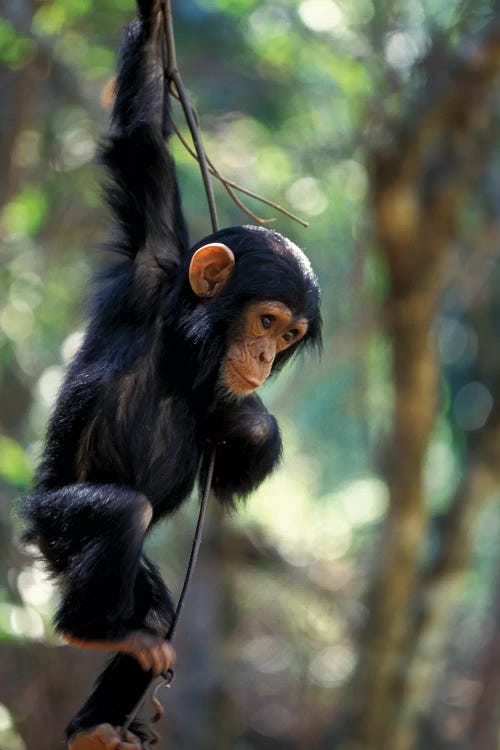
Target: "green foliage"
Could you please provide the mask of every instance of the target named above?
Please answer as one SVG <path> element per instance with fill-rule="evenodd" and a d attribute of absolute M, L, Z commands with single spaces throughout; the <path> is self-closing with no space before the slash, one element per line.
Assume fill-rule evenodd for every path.
<path fill-rule="evenodd" d="M 18 34 L 12 24 L 7 20 L 0 18 L 0 62 L 14 69 L 22 67 L 29 59 L 33 53 L 34 49 L 34 44 L 32 40 L 25 36 Z"/>
<path fill-rule="evenodd" d="M 221 12 L 226 13 L 230 15 L 241 16 L 253 10 L 259 4 L 257 0 L 217 0 L 213 1 L 207 0 L 199 0 L 200 4 L 208 10 L 216 9 Z"/>
<path fill-rule="evenodd" d="M 17 238 L 21 238 L 35 235 L 41 228 L 46 217 L 48 209 L 48 200 L 41 186 L 29 186 L 15 196 L 4 209 L 3 218 L 3 223 L 8 235 Z"/>
<path fill-rule="evenodd" d="M 23 449 L 20 444 L 11 438 L 0 434 L 0 478 L 17 487 L 25 488 L 31 479 L 32 473 L 30 464 Z"/>
<path fill-rule="evenodd" d="M 115 58 L 116 52 L 110 48 L 95 43 L 91 44 L 80 34 L 72 31 L 65 31 L 61 35 L 57 42 L 56 47 L 58 53 L 64 61 L 71 65 L 82 69 L 89 78 L 89 79 L 102 78 L 111 74 L 114 68 Z"/>
<path fill-rule="evenodd" d="M 77 22 L 88 15 L 91 11 L 93 6 L 93 0 L 53 0 L 53 2 L 44 3 L 36 12 L 33 22 L 33 30 L 43 35 L 52 35 L 59 32 L 69 25 Z"/>

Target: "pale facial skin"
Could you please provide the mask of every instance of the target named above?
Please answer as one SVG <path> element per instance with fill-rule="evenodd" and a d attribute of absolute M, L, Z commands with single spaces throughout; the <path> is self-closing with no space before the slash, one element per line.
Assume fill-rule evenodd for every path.
<path fill-rule="evenodd" d="M 243 325 L 239 324 L 229 335 L 230 345 L 222 366 L 221 382 L 226 391 L 235 395 L 247 395 L 262 385 L 269 376 L 276 355 L 297 342 L 305 336 L 308 325 L 306 319 L 294 317 L 287 305 L 278 301 L 263 301 L 249 305 L 243 313 Z M 189 270 L 189 280 L 193 291 L 200 299 L 214 296 L 223 288 L 234 268 L 234 255 L 228 247 L 221 243 L 212 243 L 197 250 L 193 256 Z"/>
<path fill-rule="evenodd" d="M 244 326 L 239 328 L 241 332 L 230 345 L 223 365 L 222 376 L 223 385 L 231 394 L 247 395 L 262 385 L 269 376 L 276 355 L 299 341 L 307 332 L 307 321 L 303 318 L 295 318 L 289 308 L 283 303 L 276 301 L 263 301 L 249 305 L 244 313 Z"/>

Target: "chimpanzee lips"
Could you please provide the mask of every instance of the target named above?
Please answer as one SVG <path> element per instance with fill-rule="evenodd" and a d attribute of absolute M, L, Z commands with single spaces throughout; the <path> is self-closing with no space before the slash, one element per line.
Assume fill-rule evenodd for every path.
<path fill-rule="evenodd" d="M 253 389 L 258 388 L 265 380 L 267 376 L 263 378 L 259 378 L 255 376 L 250 377 L 247 375 L 243 375 L 233 363 L 229 362 L 230 367 L 236 375 L 238 379 L 242 381 L 248 385 Z"/>

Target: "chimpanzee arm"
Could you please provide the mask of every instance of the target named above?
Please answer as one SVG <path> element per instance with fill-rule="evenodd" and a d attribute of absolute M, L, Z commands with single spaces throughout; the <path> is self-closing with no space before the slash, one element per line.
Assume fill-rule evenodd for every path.
<path fill-rule="evenodd" d="M 258 396 L 252 395 L 237 402 L 219 407 L 209 416 L 208 440 L 217 446 L 213 485 L 214 490 L 219 499 L 226 503 L 233 504 L 236 498 L 246 496 L 258 487 L 262 482 L 279 464 L 282 453 L 282 444 L 279 428 L 275 417 L 268 412 Z M 206 465 L 202 469 L 201 482 L 206 474 Z"/>
<path fill-rule="evenodd" d="M 138 19 L 127 27 L 120 52 L 118 73 L 110 134 L 101 153 L 102 162 L 107 167 L 111 180 L 107 190 L 107 197 L 115 218 L 116 227 L 111 247 L 133 260 L 144 247 L 163 268 L 175 267 L 188 245 L 188 239 L 181 208 L 174 163 L 165 141 L 172 131 L 169 110 L 167 83 L 164 78 L 161 47 L 162 43 L 163 23 L 160 0 L 138 0 Z"/>

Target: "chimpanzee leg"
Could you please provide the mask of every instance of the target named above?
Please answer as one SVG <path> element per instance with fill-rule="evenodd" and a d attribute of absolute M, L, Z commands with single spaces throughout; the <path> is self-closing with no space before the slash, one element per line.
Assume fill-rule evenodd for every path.
<path fill-rule="evenodd" d="M 72 720 L 66 730 L 68 738 L 80 731 L 88 730 L 101 724 L 110 724 L 114 726 L 123 726 L 126 718 L 132 710 L 151 680 L 151 672 L 144 672 L 136 661 L 125 654 L 116 654 L 98 678 L 93 692 Z M 169 594 L 157 569 L 148 559 L 142 558 L 136 580 L 136 603 L 138 616 L 152 629 L 157 628 L 158 635 L 165 636 L 172 617 L 172 606 Z M 133 731 L 138 731 L 132 726 Z"/>
<path fill-rule="evenodd" d="M 145 672 L 136 661 L 125 654 L 116 654 L 105 668 L 99 677 L 92 693 L 67 727 L 66 732 L 69 738 L 104 724 L 121 727 L 151 681 L 151 672 Z M 151 562 L 143 557 L 136 579 L 136 595 L 137 613 L 151 629 L 157 628 L 158 635 L 165 636 L 172 617 L 172 604 L 167 590 L 158 570 Z M 132 726 L 132 731 L 140 736 L 140 731 L 136 726 Z"/>
<path fill-rule="evenodd" d="M 166 636 L 175 611 L 170 594 L 156 565 L 143 555 L 140 562 L 135 584 L 135 617 L 139 627 L 144 627 L 162 637 Z"/>
<path fill-rule="evenodd" d="M 131 489 L 114 485 L 98 485 L 81 483 L 29 497 L 24 501 L 23 512 L 32 524 L 27 537 L 36 541 L 51 570 L 62 583 L 62 601 L 55 617 L 56 628 L 70 638 L 85 640 L 117 640 L 127 635 L 133 628 L 142 628 L 144 624 L 138 621 L 135 604 L 136 582 L 144 536 L 151 519 L 152 511 L 148 500 L 141 494 Z"/>
<path fill-rule="evenodd" d="M 120 727 L 124 724 L 128 714 L 132 711 L 151 681 L 151 674 L 143 671 L 135 659 L 124 654 L 116 654 L 102 672 L 91 695 L 66 728 L 66 733 L 68 741 L 75 738 L 78 734 L 90 732 L 103 725 L 110 725 L 114 727 Z M 132 726 L 132 731 L 140 736 L 140 730 Z"/>

